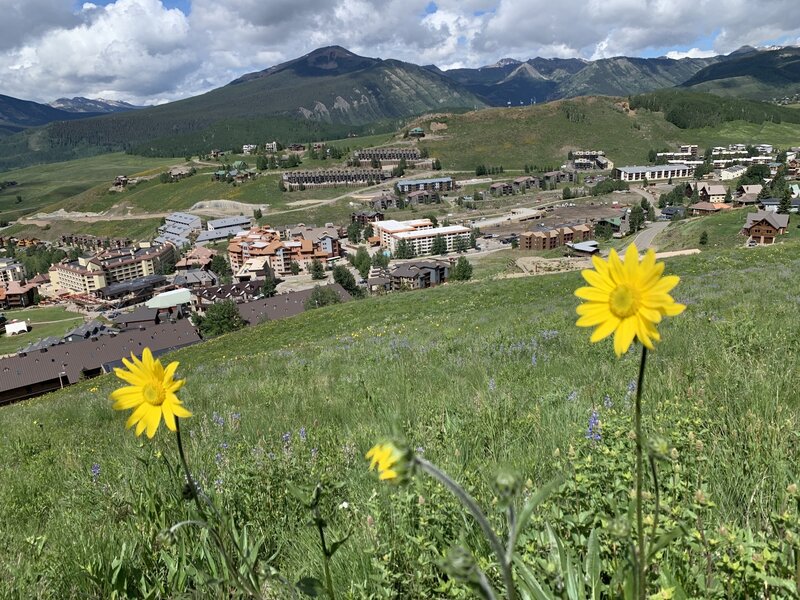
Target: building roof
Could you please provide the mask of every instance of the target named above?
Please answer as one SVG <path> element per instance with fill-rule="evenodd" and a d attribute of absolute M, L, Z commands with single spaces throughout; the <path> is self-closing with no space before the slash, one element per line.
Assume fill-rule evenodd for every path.
<path fill-rule="evenodd" d="M 229 217 L 218 219 L 208 221 L 207 225 L 209 230 L 237 226 L 246 225 L 249 227 L 251 223 L 251 219 L 249 217 L 239 216 L 234 217 Z"/>
<path fill-rule="evenodd" d="M 435 270 L 441 268 L 449 268 L 449 263 L 430 260 L 432 261 L 419 261 L 407 262 L 397 266 L 390 273 L 391 277 L 408 278 L 415 278 L 419 276 L 423 270 Z"/>
<path fill-rule="evenodd" d="M 788 227 L 789 219 L 789 215 L 780 214 L 770 211 L 759 211 L 757 212 L 747 214 L 747 220 L 744 228 L 748 229 L 753 225 L 764 220 L 777 229 L 784 229 Z"/>
<path fill-rule="evenodd" d="M 699 202 L 688 206 L 692 210 L 697 210 L 703 212 L 715 212 L 720 210 L 727 205 L 721 203 Z"/>
<path fill-rule="evenodd" d="M 105 296 L 117 296 L 129 293 L 133 293 L 155 287 L 166 283 L 166 276 L 153 274 L 131 280 L 114 283 L 98 289 L 97 292 Z"/>
<path fill-rule="evenodd" d="M 177 286 L 207 286 L 216 285 L 218 278 L 214 272 L 200 269 L 190 269 L 176 275 L 172 283 Z"/>
<path fill-rule="evenodd" d="M 404 239 L 410 239 L 440 235 L 458 234 L 461 233 L 469 234 L 471 230 L 466 227 L 458 225 L 450 225 L 441 227 L 411 231 L 403 231 L 393 234 L 395 238 Z"/>
<path fill-rule="evenodd" d="M 217 240 L 226 239 L 230 235 L 234 235 L 235 228 L 231 227 L 232 228 L 209 230 L 205 230 L 200 233 L 196 239 L 196 243 L 202 243 Z M 239 230 L 236 234 L 241 233 Z"/>
<path fill-rule="evenodd" d="M 157 295 L 144 303 L 147 308 L 153 308 L 157 309 L 162 308 L 168 308 L 184 304 L 188 304 L 191 303 L 191 292 L 187 289 L 175 289 Z"/>
<path fill-rule="evenodd" d="M 442 177 L 440 178 L 416 179 L 402 179 L 397 182 L 397 186 L 410 185 L 425 185 L 439 183 L 447 183 L 452 182 L 452 177 Z"/>
<path fill-rule="evenodd" d="M 187 213 L 181 212 L 175 212 L 167 215 L 166 220 L 168 222 L 173 222 L 180 223 L 186 225 L 191 225 L 196 223 L 200 218 L 200 217 Z"/>
<path fill-rule="evenodd" d="M 680 163 L 679 164 L 636 166 L 632 166 L 616 167 L 619 171 L 632 174 L 641 173 L 648 173 L 669 170 L 677 170 L 690 169 L 690 167 L 684 164 Z"/>
<path fill-rule="evenodd" d="M 254 325 L 265 320 L 275 320 L 294 316 L 305 311 L 305 301 L 313 294 L 313 289 L 299 291 L 276 295 L 272 297 L 244 303 L 238 305 L 239 312 L 244 321 Z M 336 292 L 343 303 L 352 299 L 351 295 L 339 284 L 332 284 L 324 287 L 329 288 Z"/>

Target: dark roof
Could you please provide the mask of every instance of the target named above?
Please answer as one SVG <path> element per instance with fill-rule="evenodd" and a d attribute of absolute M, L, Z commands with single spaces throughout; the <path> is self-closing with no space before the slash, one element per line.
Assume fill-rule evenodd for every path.
<path fill-rule="evenodd" d="M 161 275 L 148 275 L 132 280 L 114 283 L 98 289 L 97 292 L 105 296 L 117 296 L 149 289 L 157 286 L 166 283 L 166 278 Z"/>
<path fill-rule="evenodd" d="M 240 315 L 249 324 L 254 325 L 265 320 L 275 320 L 297 315 L 305 311 L 305 302 L 313 292 L 313 288 L 279 295 L 251 302 L 243 303 L 238 305 Z M 332 284 L 327 286 L 335 291 L 343 302 L 351 300 L 351 295 L 339 284 Z"/>
<path fill-rule="evenodd" d="M 231 299 L 236 299 L 256 296 L 260 294 L 263 286 L 263 281 L 248 281 L 232 284 L 200 288 L 192 290 L 192 294 L 196 297 L 211 301 Z"/>
<path fill-rule="evenodd" d="M 113 336 L 107 336 L 54 346 L 43 350 L 0 360 L 0 393 L 35 384 L 61 378 L 64 384 L 77 382 L 83 373 L 96 371 L 110 362 L 118 361 L 132 353 L 140 355 L 145 347 L 149 347 L 154 355 L 199 342 L 201 338 L 188 320 L 183 320 L 167 326 L 142 330 L 129 330 Z"/>
<path fill-rule="evenodd" d="M 772 226 L 777 229 L 784 229 L 788 227 L 789 219 L 789 215 L 781 214 L 769 211 L 759 211 L 755 213 L 747 213 L 747 220 L 744 228 L 748 229 L 753 225 L 763 220 L 768 222 Z"/>
<path fill-rule="evenodd" d="M 420 276 L 422 270 L 434 270 L 443 267 L 450 267 L 445 263 L 433 261 L 416 261 L 402 264 L 394 268 L 391 272 L 391 277 L 410 278 L 415 278 Z"/>

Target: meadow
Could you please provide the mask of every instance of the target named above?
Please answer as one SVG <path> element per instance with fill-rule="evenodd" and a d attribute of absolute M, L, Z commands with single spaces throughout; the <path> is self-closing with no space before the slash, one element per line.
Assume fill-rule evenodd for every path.
<path fill-rule="evenodd" d="M 134 240 L 149 239 L 155 236 L 157 228 L 161 225 L 161 218 L 132 219 L 99 221 L 93 221 L 62 219 L 50 221 L 44 226 L 26 223 L 12 225 L 3 231 L 4 234 L 20 237 L 33 237 L 44 240 L 53 241 L 59 240 L 62 235 L 71 234 L 86 234 L 104 237 L 127 237 Z"/>
<path fill-rule="evenodd" d="M 17 186 L 12 186 L 0 191 L 0 219 L 11 221 L 83 193 L 92 188 L 97 187 L 107 190 L 117 175 L 125 174 L 129 176 L 153 174 L 177 163 L 176 159 L 158 158 L 148 158 L 120 153 L 112 153 L 94 157 L 17 169 L 0 173 L 0 180 L 17 182 Z M 16 196 L 22 196 L 22 201 L 17 203 Z"/>
<path fill-rule="evenodd" d="M 19 310 L 11 310 L 3 312 L 9 322 L 15 319 L 28 321 L 32 329 L 26 334 L 11 336 L 4 335 L 0 336 L 0 355 L 13 353 L 23 347 L 43 338 L 62 334 L 79 325 L 85 320 L 82 315 L 70 312 L 60 307 L 38 307 Z"/>
<path fill-rule="evenodd" d="M 398 436 L 465 485 L 498 524 L 494 478 L 500 468 L 516 471 L 526 494 L 563 472 L 567 483 L 538 511 L 522 542 L 524 559 L 555 590 L 561 573 L 538 534 L 551 524 L 583 560 L 589 530 L 599 529 L 604 561 L 620 561 L 616 522 L 627 515 L 632 468 L 630 402 L 638 364 L 636 351 L 615 359 L 609 342 L 589 344 L 589 333 L 574 326 L 578 272 L 551 276 L 471 282 L 347 303 L 256 326 L 173 354 L 187 383 L 179 394 L 194 415 L 182 423 L 189 461 L 203 488 L 263 545 L 258 556 L 292 580 L 320 575 L 319 539 L 294 488 L 323 482 L 328 490 L 321 506 L 332 537 L 351 535 L 332 560 L 333 582 L 343 598 L 464 598 L 469 591 L 440 568 L 451 545 L 470 544 L 480 565 L 488 569 L 490 555 L 472 520 L 463 517 L 443 490 L 420 476 L 405 487 L 379 482 L 362 456 L 386 435 Z M 683 278 L 674 295 L 688 310 L 659 326 L 663 339 L 650 359 L 644 390 L 645 430 L 674 451 L 662 464 L 664 520 L 683 519 L 689 527 L 662 550 L 652 592 L 661 590 L 669 567 L 682 583 L 671 597 L 725 597 L 725 590 L 769 590 L 778 598 L 793 567 L 791 548 L 775 515 L 785 512 L 799 474 L 797 348 L 791 329 L 797 314 L 800 261 L 791 244 L 753 251 L 721 248 L 695 256 L 669 259 L 666 270 Z M 121 383 L 106 375 L 53 394 L 0 409 L 1 481 L 0 596 L 61 598 L 131 596 L 174 597 L 214 588 L 198 530 L 186 528 L 168 539 L 162 530 L 193 514 L 181 498 L 174 435 L 162 428 L 151 442 L 124 429 L 125 414 L 114 413 L 106 396 Z M 593 410 L 600 416 L 601 440 L 586 435 Z M 722 583 L 714 594 L 701 592 L 707 572 Z M 712 563 L 708 544 L 717 544 Z M 769 310 L 763 308 L 768 284 Z"/>

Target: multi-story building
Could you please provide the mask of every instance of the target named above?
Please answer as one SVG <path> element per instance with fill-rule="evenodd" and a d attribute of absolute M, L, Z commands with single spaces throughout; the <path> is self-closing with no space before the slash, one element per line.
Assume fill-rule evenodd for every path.
<path fill-rule="evenodd" d="M 312 234 L 298 231 L 296 237 L 284 240 L 280 232 L 268 226 L 262 226 L 240 233 L 231 240 L 228 246 L 228 254 L 232 271 L 237 274 L 250 259 L 265 257 L 269 260 L 262 265 L 258 265 L 261 270 L 266 269 L 275 275 L 281 276 L 290 275 L 292 262 L 297 262 L 301 268 L 307 269 L 312 261 L 316 259 L 325 265 L 330 257 L 338 256 L 338 239 L 329 234 L 321 233 L 314 240 Z M 306 233 L 310 239 L 305 238 Z"/>
<path fill-rule="evenodd" d="M 436 191 L 446 191 L 453 190 L 455 186 L 453 179 L 450 177 L 443 177 L 439 178 L 419 179 L 401 179 L 396 184 L 397 189 L 401 192 L 406 193 L 419 190 Z"/>
<path fill-rule="evenodd" d="M 452 226 L 434 227 L 430 219 L 418 219 L 404 222 L 392 220 L 376 222 L 374 226 L 377 235 L 380 239 L 381 246 L 395 253 L 400 242 L 405 241 L 414 251 L 416 255 L 430 254 L 435 239 L 440 236 L 444 239 L 448 253 L 456 249 L 457 240 L 461 239 L 468 244 L 471 229 L 461 226 Z"/>
<path fill-rule="evenodd" d="M 15 281 L 23 281 L 25 278 L 25 270 L 23 265 L 14 259 L 6 257 L 7 258 L 0 258 L 0 284 L 6 284 Z"/>
<path fill-rule="evenodd" d="M 122 248 L 105 251 L 92 257 L 81 257 L 73 261 L 63 261 L 52 266 L 49 270 L 52 286 L 80 293 L 92 293 L 113 283 L 123 282 L 161 273 L 169 263 L 174 263 L 176 256 L 173 244 L 148 244 L 144 243 L 136 247 Z"/>
<path fill-rule="evenodd" d="M 384 220 L 384 213 L 379 211 L 368 211 L 363 210 L 351 213 L 351 222 L 356 223 L 362 226 L 379 221 Z"/>
<path fill-rule="evenodd" d="M 575 243 L 588 241 L 592 239 L 594 235 L 594 230 L 591 224 L 579 224 L 577 225 L 563 226 L 555 228 L 544 228 L 524 233 L 520 236 L 520 245 L 522 249 L 531 250 L 544 250 L 553 249 L 564 245 L 568 243 Z"/>
<path fill-rule="evenodd" d="M 286 188 L 290 190 L 299 189 L 303 187 L 330 187 L 371 185 L 378 184 L 388 176 L 382 169 L 366 168 L 340 168 L 338 169 L 323 169 L 288 171 L 283 173 L 283 182 Z"/>
<path fill-rule="evenodd" d="M 269 142 L 265 143 L 265 152 L 269 153 L 273 153 L 273 154 L 278 152 L 278 142 L 276 141 L 271 141 L 273 142 Z"/>
<path fill-rule="evenodd" d="M 665 165 L 641 166 L 632 166 L 618 167 L 613 170 L 613 176 L 617 179 L 624 181 L 641 181 L 645 180 L 652 181 L 660 181 L 672 179 L 683 179 L 691 177 L 695 169 L 685 164 L 667 164 Z"/>
<path fill-rule="evenodd" d="M 299 224 L 294 227 L 287 227 L 283 234 L 284 238 L 289 241 L 308 240 L 314 244 L 315 248 L 324 251 L 328 258 L 333 258 L 341 255 L 340 238 L 338 228 L 331 223 L 327 223 L 325 227 L 316 227 L 312 225 Z"/>
<path fill-rule="evenodd" d="M 201 218 L 198 216 L 182 212 L 177 212 L 169 214 L 165 218 L 165 226 L 181 226 L 187 228 L 191 231 L 198 232 L 202 230 L 202 225 Z"/>
<path fill-rule="evenodd" d="M 405 160 L 409 162 L 419 160 L 421 157 L 420 149 L 413 147 L 379 147 L 377 148 L 366 148 L 355 153 L 356 158 L 360 160 L 370 160 L 375 159 L 382 162 L 384 161 L 397 162 L 401 160 Z"/>

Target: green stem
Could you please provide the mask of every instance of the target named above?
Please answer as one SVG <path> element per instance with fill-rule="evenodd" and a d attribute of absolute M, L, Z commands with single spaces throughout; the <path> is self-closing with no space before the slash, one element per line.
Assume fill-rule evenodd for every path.
<path fill-rule="evenodd" d="M 208 516 L 200 500 L 198 490 L 190 471 L 185 455 L 180 428 L 180 417 L 175 417 L 177 443 L 180 458 L 190 491 L 193 497 L 199 513 L 206 522 L 206 526 L 213 538 L 226 563 L 229 571 L 236 581 L 241 589 L 245 590 L 252 596 L 259 598 L 261 597 L 260 592 L 243 580 L 227 552 L 217 528 L 209 522 Z"/>
<path fill-rule="evenodd" d="M 655 539 L 659 520 L 660 506 L 660 499 L 659 486 L 656 461 L 653 455 L 651 453 L 648 458 L 652 476 L 655 496 L 655 509 L 652 528 L 651 538 Z"/>
<path fill-rule="evenodd" d="M 516 595 L 513 580 L 511 565 L 506 559 L 505 550 L 500 540 L 486 517 L 475 500 L 457 483 L 437 467 L 423 458 L 416 456 L 414 459 L 421 469 L 445 486 L 469 511 L 478 523 L 498 560 L 507 594 L 507 600 L 514 600 Z"/>
<path fill-rule="evenodd" d="M 643 441 L 641 421 L 641 402 L 647 354 L 647 348 L 643 346 L 637 384 L 635 403 L 636 466 L 636 509 L 637 531 L 637 597 L 641 600 L 646 600 L 646 569 L 645 542 L 643 522 Z"/>
<path fill-rule="evenodd" d="M 330 560 L 330 557 L 325 538 L 324 531 L 323 522 L 320 516 L 318 506 L 315 506 L 314 510 L 316 523 L 321 542 L 321 546 L 323 555 L 323 566 L 327 593 L 330 600 L 335 600 L 335 595 L 330 568 L 329 564 Z"/>

